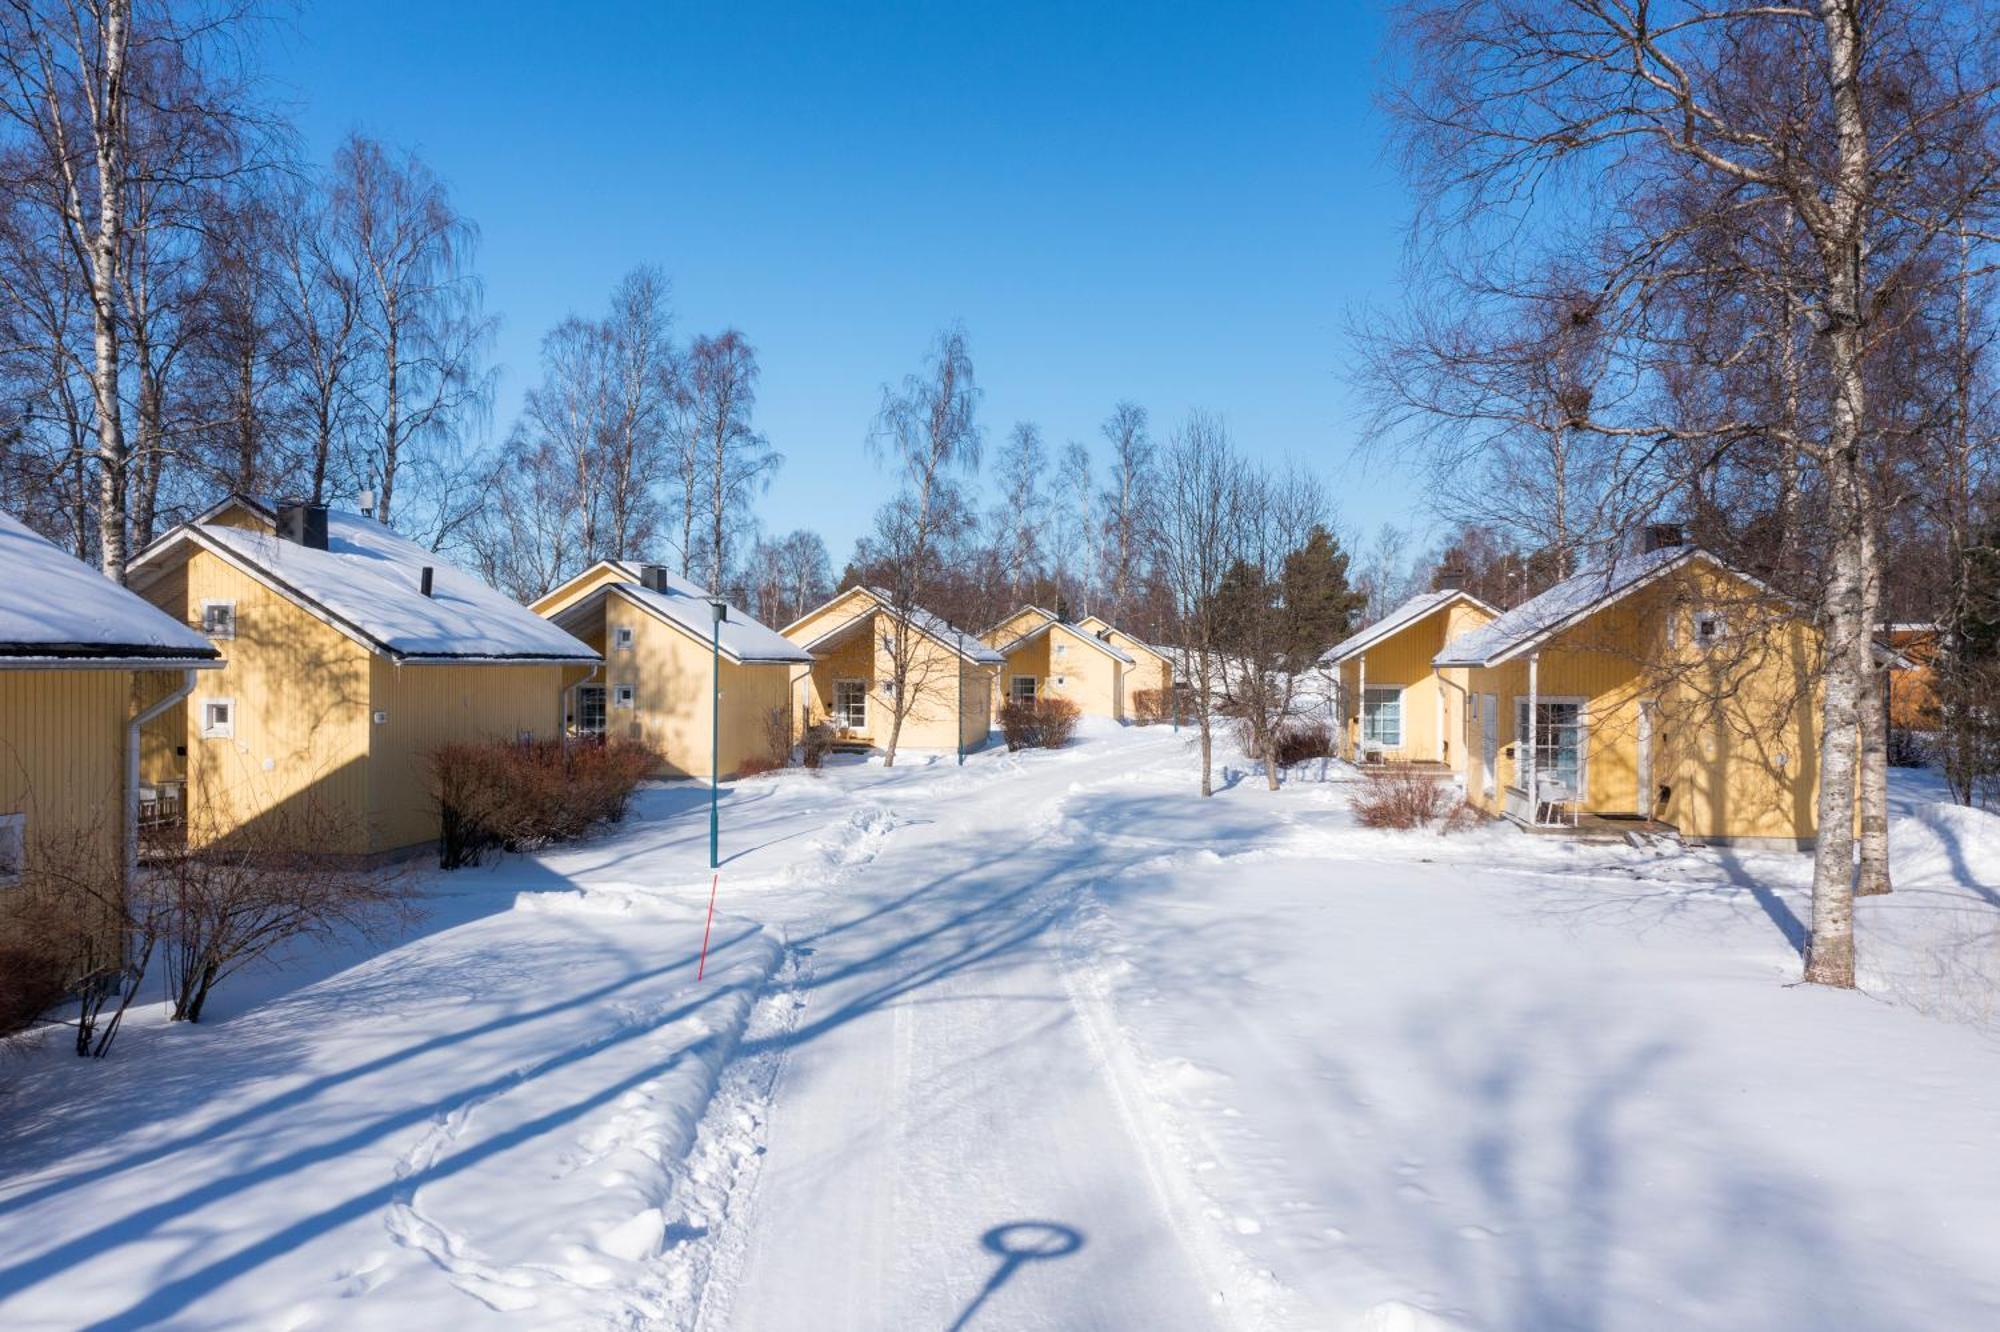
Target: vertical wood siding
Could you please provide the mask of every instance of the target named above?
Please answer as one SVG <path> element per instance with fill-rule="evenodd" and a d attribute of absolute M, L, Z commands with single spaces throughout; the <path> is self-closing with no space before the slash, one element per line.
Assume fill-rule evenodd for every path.
<path fill-rule="evenodd" d="M 205 550 L 194 552 L 177 578 L 164 579 L 145 593 L 153 605 L 198 628 L 203 599 L 230 600 L 236 603 L 236 637 L 216 642 L 225 662 L 222 670 L 201 672 L 190 699 L 151 724 L 148 763 L 177 767 L 186 778 L 190 837 L 223 838 L 244 832 L 288 838 L 309 828 L 317 849 L 351 853 L 368 849 L 368 649 Z M 234 736 L 206 739 L 201 735 L 202 702 L 216 697 L 234 700 Z M 186 760 L 173 759 L 172 748 L 185 745 Z"/>
<path fill-rule="evenodd" d="M 369 851 L 384 851 L 412 846 L 438 837 L 439 819 L 430 784 L 429 755 L 444 743 L 513 740 L 525 732 L 543 740 L 561 736 L 563 691 L 589 672 L 587 667 L 493 664 L 396 664 L 379 656 L 370 661 L 368 735 Z M 371 720 L 377 710 L 387 715 L 380 725 Z"/>
<path fill-rule="evenodd" d="M 134 677 L 132 672 L 112 670 L 0 671 L 0 814 L 24 814 L 27 858 L 31 867 L 80 851 L 98 858 L 101 869 L 114 871 L 122 856 L 124 821 L 124 767 L 126 724 L 134 705 Z M 181 672 L 142 672 L 146 677 L 170 675 L 177 685 Z"/>

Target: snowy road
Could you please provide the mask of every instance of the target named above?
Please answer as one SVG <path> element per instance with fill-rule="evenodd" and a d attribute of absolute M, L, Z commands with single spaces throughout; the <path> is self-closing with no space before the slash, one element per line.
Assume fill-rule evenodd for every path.
<path fill-rule="evenodd" d="M 793 941 L 811 951 L 812 985 L 772 1121 L 749 1250 L 733 1304 L 710 1309 L 709 1325 L 775 1329 L 961 1326 L 1100 1328 L 1199 1328 L 1215 1326 L 1212 1288 L 1177 1230 L 1177 1219 L 1064 986 L 1058 932 L 1067 899 L 1102 856 L 1061 815 L 1098 786 L 1129 786 L 1134 765 L 1178 753 L 1171 736 L 1153 736 L 1150 745 L 1038 768 L 1041 784 L 939 774 L 935 790 L 883 797 L 885 814 L 902 822 L 878 859 L 850 879 L 838 911 Z"/>
<path fill-rule="evenodd" d="M 1864 994 L 1795 987 L 1804 857 L 1564 846 L 1495 827 L 1450 838 L 1359 830 L 1341 772 L 1303 773 L 1273 794 L 1254 775 L 1200 800 L 1186 735 L 1101 729 L 1064 751 L 788 773 L 727 788 L 715 954 L 695 981 L 707 895 L 705 793 L 680 784 L 646 791 L 630 823 L 586 844 L 434 879 L 421 927 L 391 948 L 357 943 L 233 985 L 198 1029 L 140 1014 L 108 1063 L 69 1059 L 57 1043 L 0 1054 L 0 1328 L 1071 1329 L 1881 1329 L 2000 1325 L 2000 818 L 1903 799 L 1897 804 L 1898 892 L 1860 907 Z"/>

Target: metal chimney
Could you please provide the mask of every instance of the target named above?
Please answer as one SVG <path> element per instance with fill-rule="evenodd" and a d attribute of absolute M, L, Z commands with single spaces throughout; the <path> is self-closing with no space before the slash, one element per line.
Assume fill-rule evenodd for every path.
<path fill-rule="evenodd" d="M 302 546 L 320 550 L 328 550 L 328 508 L 323 504 L 313 504 L 299 500 L 280 500 L 276 508 L 276 530 L 280 538 Z"/>
<path fill-rule="evenodd" d="M 1683 529 L 1678 523 L 1653 523 L 1645 526 L 1642 535 L 1642 553 L 1648 553 L 1680 547 L 1685 544 Z"/>
<path fill-rule="evenodd" d="M 420 591 L 422 595 L 428 598 L 433 596 L 434 572 L 434 566 L 422 566 L 420 573 Z"/>

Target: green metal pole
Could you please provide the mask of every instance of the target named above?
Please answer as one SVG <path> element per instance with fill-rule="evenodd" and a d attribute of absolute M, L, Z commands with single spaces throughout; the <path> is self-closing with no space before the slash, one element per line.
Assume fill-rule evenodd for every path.
<path fill-rule="evenodd" d="M 713 609 L 712 656 L 711 742 L 710 860 L 712 869 L 719 868 L 719 630 L 723 614 L 721 606 L 718 602 Z"/>
<path fill-rule="evenodd" d="M 963 675 L 964 667 L 962 657 L 957 663 L 957 765 L 962 766 L 964 762 L 963 711 Z"/>

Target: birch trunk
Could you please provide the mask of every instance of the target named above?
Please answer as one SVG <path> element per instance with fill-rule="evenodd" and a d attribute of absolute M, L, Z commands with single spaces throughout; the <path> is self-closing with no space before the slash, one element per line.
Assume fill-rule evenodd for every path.
<path fill-rule="evenodd" d="M 1817 234 L 1828 287 L 1826 334 L 1831 395 L 1826 462 L 1828 514 L 1835 538 L 1825 606 L 1825 668 L 1818 826 L 1805 980 L 1852 989 L 1854 983 L 1853 866 L 1859 714 L 1869 675 L 1862 505 L 1866 498 L 1860 456 L 1865 399 L 1861 318 L 1863 207 L 1869 182 L 1869 150 L 1859 88 L 1860 40 L 1858 13 L 1850 4 L 1828 3 L 1821 9 L 1836 137 L 1836 177 L 1827 205 L 1828 225 Z"/>
<path fill-rule="evenodd" d="M 383 327 L 385 332 L 384 349 L 385 360 L 383 462 L 378 493 L 376 499 L 375 518 L 386 526 L 390 522 L 395 473 L 398 459 L 399 403 L 399 386 L 398 382 L 400 334 L 397 305 L 392 288 L 385 283 L 381 285 L 385 296 Z"/>
<path fill-rule="evenodd" d="M 1860 856 L 1858 896 L 1886 895 L 1892 888 L 1889 859 L 1887 771 L 1888 720 L 1886 691 L 1887 669 L 1876 666 L 1871 629 L 1883 621 L 1883 573 L 1879 556 L 1878 526 L 1872 514 L 1864 513 L 1861 521 L 1864 624 L 1867 628 L 1861 650 L 1866 660 L 1866 688 L 1860 704 L 1860 769 L 1859 824 Z"/>
<path fill-rule="evenodd" d="M 120 396 L 121 350 L 118 318 L 123 230 L 123 185 L 126 100 L 125 86 L 130 0 L 109 0 L 104 11 L 103 44 L 104 74 L 100 99 L 94 110 L 94 155 L 98 189 L 96 228 L 90 244 L 94 365 L 91 376 L 97 414 L 100 562 L 105 575 L 121 585 L 125 581 L 128 552 L 126 524 L 129 450 L 124 431 Z"/>

